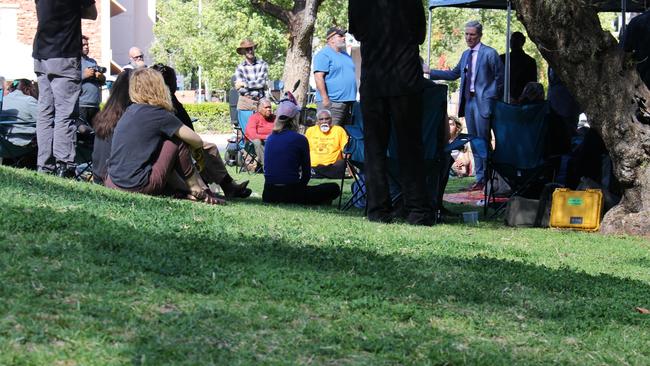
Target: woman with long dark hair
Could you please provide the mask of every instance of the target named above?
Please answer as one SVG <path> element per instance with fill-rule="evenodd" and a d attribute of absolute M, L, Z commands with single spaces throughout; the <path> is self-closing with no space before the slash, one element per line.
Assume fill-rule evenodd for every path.
<path fill-rule="evenodd" d="M 103 184 L 107 171 L 107 161 L 110 155 L 113 132 L 119 120 L 130 103 L 129 92 L 129 79 L 132 69 L 126 69 L 119 74 L 112 86 L 109 97 L 103 109 L 93 118 L 92 123 L 95 133 L 92 157 L 93 177 L 93 181 L 98 184 Z"/>

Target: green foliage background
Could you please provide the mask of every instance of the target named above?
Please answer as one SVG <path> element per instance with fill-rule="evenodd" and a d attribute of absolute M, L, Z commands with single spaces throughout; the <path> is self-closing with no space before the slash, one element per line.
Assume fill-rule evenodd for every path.
<path fill-rule="evenodd" d="M 202 0 L 203 12 L 199 19 L 198 0 L 161 0 L 157 3 L 158 21 L 154 28 L 156 39 L 151 52 L 156 61 L 173 65 L 179 73 L 190 77 L 195 76 L 200 64 L 203 68 L 203 75 L 214 89 L 229 89 L 231 75 L 242 58 L 234 52 L 242 38 L 250 38 L 259 43 L 257 54 L 269 63 L 271 79 L 280 79 L 283 71 L 289 34 L 286 26 L 276 19 L 253 8 L 248 0 Z M 505 53 L 506 12 L 500 10 L 444 8 L 437 8 L 432 12 L 431 51 L 431 68 L 453 68 L 466 47 L 463 36 L 464 24 L 470 20 L 480 20 L 484 26 L 483 42 L 495 48 L 500 53 Z M 323 35 L 328 27 L 332 25 L 347 27 L 347 0 L 325 0 L 319 10 L 314 36 L 316 49 L 324 44 Z M 547 85 L 546 64 L 534 44 L 529 39 L 525 45 L 525 51 L 537 60 L 540 83 Z M 605 29 L 611 30 L 611 21 L 615 16 L 610 13 L 600 15 Z M 278 0 L 273 2 L 289 10 L 293 4 L 293 0 Z M 513 16 L 512 31 L 525 31 L 523 25 Z M 423 59 L 427 58 L 427 44 L 421 48 Z M 457 83 L 451 82 L 451 91 L 455 90 Z M 423 6 L 427 8 L 428 0 L 423 0 Z"/>
<path fill-rule="evenodd" d="M 248 0 L 203 0 L 201 18 L 198 11 L 198 0 L 162 0 L 157 3 L 158 21 L 153 29 L 156 39 L 150 51 L 156 62 L 162 62 L 174 66 L 179 73 L 189 76 L 195 76 L 200 64 L 203 68 L 203 77 L 209 78 L 212 88 L 225 89 L 229 88 L 231 78 L 237 65 L 243 59 L 235 51 L 242 39 L 250 38 L 258 44 L 257 55 L 269 63 L 270 79 L 281 79 L 288 43 L 288 31 L 286 26 L 275 18 L 259 12 L 253 8 Z M 327 27 L 333 24 L 347 25 L 347 1 L 337 0 L 326 0 L 320 9 L 315 35 L 324 34 Z M 275 2 L 289 10 L 293 2 L 286 0 Z"/>

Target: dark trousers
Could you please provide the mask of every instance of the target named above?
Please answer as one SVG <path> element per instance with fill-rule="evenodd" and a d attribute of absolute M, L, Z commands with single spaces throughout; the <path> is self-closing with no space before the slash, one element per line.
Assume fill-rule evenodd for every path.
<path fill-rule="evenodd" d="M 90 107 L 83 106 L 79 107 L 79 115 L 80 119 L 86 122 L 88 126 L 92 126 L 92 121 L 94 117 L 99 111 L 99 107 Z"/>
<path fill-rule="evenodd" d="M 334 163 L 330 165 L 319 165 L 312 168 L 316 174 L 325 178 L 332 179 L 342 179 L 345 175 L 345 170 L 346 166 L 344 160 L 339 160 Z"/>
<path fill-rule="evenodd" d="M 205 183 L 214 183 L 220 185 L 224 179 L 228 182 L 232 181 L 227 171 L 224 163 L 221 157 L 217 146 L 212 143 L 204 142 L 203 147 L 203 153 L 205 164 L 205 168 L 200 174 Z"/>
<path fill-rule="evenodd" d="M 397 150 L 404 206 L 408 222 L 415 224 L 427 223 L 433 219 L 433 208 L 425 188 L 425 179 L 422 137 L 422 97 L 420 93 L 410 95 L 390 97 L 361 97 L 361 105 L 364 121 L 364 128 L 368 219 L 373 220 L 388 221 L 392 209 L 388 183 L 387 150 L 392 123 L 396 135 L 398 146 Z"/>
<path fill-rule="evenodd" d="M 192 176 L 194 169 L 191 158 L 191 154 L 187 145 L 177 138 L 170 140 L 165 140 L 158 156 L 152 167 L 148 183 L 142 187 L 130 189 L 124 189 L 114 184 L 108 174 L 105 181 L 106 187 L 151 195 L 159 195 L 163 193 L 170 175 L 175 171 L 181 178 L 186 179 Z"/>
<path fill-rule="evenodd" d="M 298 183 L 297 184 L 277 185 L 269 184 L 265 184 L 262 197 L 264 202 L 269 203 L 287 203 L 311 205 L 328 205 L 340 195 L 340 187 L 335 183 L 326 183 L 310 186 Z"/>

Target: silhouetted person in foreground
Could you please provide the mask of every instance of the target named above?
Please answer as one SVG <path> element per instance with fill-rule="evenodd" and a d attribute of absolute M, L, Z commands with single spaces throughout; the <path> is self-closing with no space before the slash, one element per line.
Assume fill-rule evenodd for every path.
<path fill-rule="evenodd" d="M 510 54 L 510 96 L 511 100 L 516 100 L 520 98 L 526 84 L 530 82 L 537 82 L 538 78 L 537 71 L 537 65 L 535 59 L 524 52 L 523 47 L 527 38 L 520 32 L 513 32 L 511 36 L 510 45 L 511 49 Z M 501 54 L 500 59 L 505 66 L 505 54 Z"/>
<path fill-rule="evenodd" d="M 421 135 L 423 74 L 419 56 L 419 45 L 425 41 L 426 23 L 422 2 L 418 0 L 349 0 L 349 30 L 361 44 L 362 65 L 360 90 L 362 111 L 364 119 L 364 130 L 367 183 L 367 214 L 370 221 L 389 223 L 393 220 L 391 200 L 388 186 L 386 154 L 392 123 L 398 144 L 398 152 L 404 207 L 403 215 L 409 224 L 420 225 L 431 225 L 434 221 L 432 199 L 426 193 L 423 167 L 423 149 Z"/>

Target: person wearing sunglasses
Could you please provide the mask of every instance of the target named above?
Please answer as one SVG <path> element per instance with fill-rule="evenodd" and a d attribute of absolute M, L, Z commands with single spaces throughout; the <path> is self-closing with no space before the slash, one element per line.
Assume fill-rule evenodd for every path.
<path fill-rule="evenodd" d="M 134 46 L 129 49 L 129 58 L 130 62 L 126 65 L 121 68 L 123 69 L 136 69 L 144 67 L 147 67 L 144 61 L 144 54 L 140 48 Z"/>

